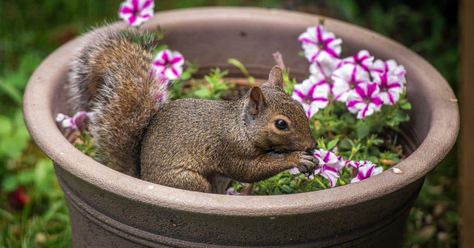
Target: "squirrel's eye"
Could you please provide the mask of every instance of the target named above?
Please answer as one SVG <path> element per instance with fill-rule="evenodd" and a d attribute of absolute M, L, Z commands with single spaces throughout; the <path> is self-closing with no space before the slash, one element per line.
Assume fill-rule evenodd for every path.
<path fill-rule="evenodd" d="M 280 130 L 288 130 L 288 125 L 286 121 L 281 119 L 277 119 L 275 122 L 275 126 Z"/>

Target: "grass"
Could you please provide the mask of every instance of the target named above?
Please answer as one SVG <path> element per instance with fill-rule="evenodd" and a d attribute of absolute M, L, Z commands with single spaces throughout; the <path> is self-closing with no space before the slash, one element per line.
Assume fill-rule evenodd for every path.
<path fill-rule="evenodd" d="M 0 247 L 70 247 L 70 227 L 63 195 L 56 180 L 51 162 L 32 142 L 23 123 L 21 108 L 22 95 L 27 81 L 33 71 L 46 56 L 63 43 L 99 24 L 116 20 L 116 10 L 121 1 L 117 0 L 70 0 L 66 1 L 54 0 L 2 0 L 0 4 L 0 194 Z M 317 1 L 303 0 L 289 0 L 285 1 L 267 0 L 258 1 L 240 0 L 223 1 L 219 0 L 189 0 L 179 1 L 164 0 L 156 2 L 159 10 L 214 4 L 239 5 L 254 5 L 287 8 L 302 11 L 324 13 L 366 27 L 393 38 L 406 45 L 423 56 L 442 73 L 455 90 L 458 84 L 457 3 L 446 0 L 431 1 L 385 0 L 372 1 L 364 0 Z M 456 247 L 458 234 L 457 189 L 457 159 L 454 150 L 442 164 L 429 174 L 407 224 L 406 247 Z"/>

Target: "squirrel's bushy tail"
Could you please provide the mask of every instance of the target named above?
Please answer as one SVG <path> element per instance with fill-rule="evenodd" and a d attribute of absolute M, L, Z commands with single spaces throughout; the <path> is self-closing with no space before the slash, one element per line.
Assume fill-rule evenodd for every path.
<path fill-rule="evenodd" d="M 68 89 L 72 111 L 94 111 L 94 116 L 90 123 L 89 128 L 97 146 L 99 158 L 101 162 L 114 169 L 132 176 L 139 176 L 140 150 L 141 139 L 150 121 L 160 104 L 155 97 L 164 94 L 162 87 L 158 87 L 158 83 L 150 73 L 150 69 L 152 57 L 151 51 L 153 46 L 137 38 L 137 34 L 110 31 L 105 33 L 96 32 L 76 58 L 71 67 Z"/>

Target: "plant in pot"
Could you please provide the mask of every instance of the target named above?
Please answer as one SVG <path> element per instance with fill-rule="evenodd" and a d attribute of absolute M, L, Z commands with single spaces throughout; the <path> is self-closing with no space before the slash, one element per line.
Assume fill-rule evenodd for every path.
<path fill-rule="evenodd" d="M 47 59 L 32 77 L 25 96 L 25 117 L 30 131 L 40 147 L 54 160 L 57 175 L 67 198 L 71 216 L 74 245 L 89 246 L 157 247 L 164 246 L 194 247 L 231 246 L 289 246 L 300 247 L 355 246 L 364 247 L 390 244 L 395 247 L 400 244 L 406 215 L 416 197 L 424 177 L 445 155 L 455 140 L 458 126 L 457 106 L 451 90 L 435 70 L 420 58 L 402 46 L 369 31 L 327 18 L 324 26 L 344 40 L 344 53 L 353 54 L 362 49 L 367 49 L 378 58 L 385 60 L 394 59 L 405 66 L 407 73 L 407 95 L 413 106 L 410 122 L 402 128 L 398 144 L 388 132 L 380 132 L 384 145 L 389 148 L 392 143 L 394 150 L 373 151 L 380 143 L 380 137 L 371 138 L 359 123 L 370 123 L 370 119 L 359 120 L 345 108 L 352 106 L 359 112 L 372 103 L 378 105 L 377 100 L 363 101 L 366 105 L 356 109 L 357 103 L 352 104 L 333 101 L 334 105 L 320 110 L 311 117 L 313 132 L 319 135 L 318 146 L 326 149 L 318 153 L 322 161 L 327 162 L 324 157 L 338 158 L 329 151 L 338 146 L 338 153 L 350 163 L 338 174 L 331 174 L 331 169 L 311 175 L 294 175 L 287 172 L 255 185 L 249 192 L 260 194 L 273 194 L 312 191 L 296 194 L 265 196 L 230 196 L 187 191 L 154 184 L 125 175 L 104 166 L 74 148 L 61 133 L 54 120 L 58 113 L 71 113 L 64 104 L 67 100 L 63 86 L 66 79 L 67 65 L 79 45 L 87 40 L 87 36 L 65 45 Z M 230 89 L 222 78 L 223 71 L 227 71 L 230 78 L 241 77 L 241 70 L 257 79 L 264 79 L 275 61 L 269 55 L 279 50 L 285 59 L 285 66 L 298 83 L 308 77 L 308 63 L 297 54 L 301 49 L 296 40 L 305 29 L 318 23 L 319 17 L 282 11 L 256 9 L 206 8 L 203 9 L 174 11 L 158 14 L 142 27 L 153 31 L 160 25 L 167 32 L 162 42 L 177 50 L 200 67 L 191 78 L 200 78 L 212 68 L 220 67 L 205 78 L 208 83 L 201 87 L 189 80 L 185 88 L 179 82 L 171 86 L 173 95 L 193 94 L 197 96 L 216 97 L 228 94 L 238 94 L 239 86 Z M 374 160 L 387 167 L 402 157 L 406 157 L 392 169 L 357 183 L 318 191 L 313 190 L 343 184 L 375 174 L 379 169 L 369 162 L 358 160 Z M 401 93 L 395 108 L 384 108 L 370 116 L 388 111 L 401 110 L 394 115 L 400 121 L 407 120 L 402 110 L 410 107 Z M 340 127 L 348 133 L 344 136 L 326 135 L 331 131 L 324 123 Z M 286 73 L 287 89 L 305 90 L 305 83 L 294 85 Z M 237 193 L 248 186 L 235 182 L 232 189 Z M 304 187 L 294 182 L 311 182 Z M 358 146 L 355 142 L 364 139 L 366 143 Z M 371 86 L 367 84 L 361 91 L 367 92 Z M 332 97 L 337 97 L 333 91 L 325 91 Z M 401 143 L 404 155 L 392 151 L 399 151 Z M 125 28 L 121 23 L 111 28 Z M 230 66 L 227 62 L 229 58 L 235 58 Z M 184 76 L 194 68 L 188 66 Z M 375 127 L 379 118 L 372 118 Z M 366 154 L 378 154 L 375 159 Z M 352 172 L 361 172 L 360 178 Z M 358 155 L 360 148 L 367 149 Z M 367 169 L 355 171 L 354 167 Z M 341 125 L 347 119 L 354 120 Z M 340 75 L 345 76 L 346 69 Z M 368 147 L 369 140 L 373 147 Z"/>

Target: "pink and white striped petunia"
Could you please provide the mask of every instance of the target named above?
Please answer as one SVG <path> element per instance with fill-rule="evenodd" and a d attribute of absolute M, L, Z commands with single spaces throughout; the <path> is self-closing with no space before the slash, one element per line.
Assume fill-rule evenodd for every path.
<path fill-rule="evenodd" d="M 166 49 L 161 51 L 157 54 L 152 62 L 152 69 L 155 73 L 158 78 L 166 80 L 174 80 L 179 78 L 183 71 L 184 58 L 179 52 Z"/>
<path fill-rule="evenodd" d="M 378 83 L 380 90 L 380 95 L 385 105 L 394 105 L 398 100 L 401 95 L 405 89 L 406 78 L 405 76 L 406 72 L 404 67 L 402 65 L 398 65 L 394 60 L 389 60 L 384 62 L 378 59 L 373 65 L 371 74 L 375 82 Z"/>
<path fill-rule="evenodd" d="M 347 100 L 346 105 L 348 109 L 352 113 L 357 113 L 357 119 L 365 119 L 366 117 L 371 115 L 377 111 L 379 111 L 383 103 L 383 102 L 379 94 L 379 88 L 377 83 L 371 82 L 362 83 L 358 84 L 353 92 L 355 94 L 351 94 Z"/>
<path fill-rule="evenodd" d="M 72 129 L 77 130 L 83 124 L 85 120 L 93 118 L 94 115 L 93 112 L 88 112 L 80 111 L 73 115 L 75 116 L 70 117 L 61 113 L 59 113 L 56 117 L 56 122 L 60 123 L 61 127 L 65 128 L 66 129 Z"/>
<path fill-rule="evenodd" d="M 314 27 L 308 27 L 306 31 L 300 35 L 298 39 L 302 44 L 304 51 L 306 57 L 310 63 L 317 61 L 330 61 L 336 59 L 337 61 L 341 53 L 341 48 L 342 40 L 337 38 L 333 33 L 326 31 L 323 25 L 318 25 Z"/>
<path fill-rule="evenodd" d="M 351 184 L 352 183 L 358 182 L 373 176 L 380 174 L 383 170 L 383 168 L 374 164 L 370 161 L 350 161 L 353 163 L 348 163 L 348 166 L 350 166 L 354 168 L 357 172 L 355 177 L 351 180 Z"/>
<path fill-rule="evenodd" d="M 314 151 L 314 155 L 319 161 L 319 167 L 314 171 L 314 175 L 321 175 L 329 181 L 330 187 L 335 187 L 338 179 L 340 176 L 339 171 L 344 167 L 345 163 L 340 155 L 339 157 L 334 153 L 321 149 Z"/>
<path fill-rule="evenodd" d="M 364 160 L 360 161 L 357 161 L 350 160 L 346 161 L 346 167 L 356 169 L 356 170 L 363 166 L 367 165 L 368 163 L 373 164 L 371 163 L 373 162 Z"/>
<path fill-rule="evenodd" d="M 392 77 L 397 80 L 401 82 L 401 84 L 405 85 L 406 81 L 406 71 L 403 65 L 398 65 L 396 61 L 391 59 L 384 62 L 385 61 L 380 60 L 376 60 L 373 64 L 371 68 L 371 72 L 373 77 L 375 77 L 378 73 L 382 73 L 387 72 L 389 77 Z"/>
<path fill-rule="evenodd" d="M 311 75 L 308 79 L 304 80 L 301 84 L 296 84 L 292 96 L 292 98 L 301 103 L 303 107 L 308 118 L 309 119 L 321 109 L 326 107 L 329 102 L 329 96 L 330 90 L 329 86 L 326 82 L 325 78 L 321 76 Z"/>
<path fill-rule="evenodd" d="M 310 64 L 309 70 L 311 75 L 318 75 L 320 74 L 325 77 L 328 82 L 332 82 L 332 78 L 331 78 L 334 71 L 338 68 L 340 64 L 340 60 L 336 59 L 331 59 L 333 60 L 320 61 L 316 61 Z M 332 89 L 332 84 L 330 84 L 330 85 Z"/>
<path fill-rule="evenodd" d="M 240 193 L 236 191 L 234 187 L 230 187 L 226 190 L 226 194 L 229 195 L 240 195 Z"/>
<path fill-rule="evenodd" d="M 333 72 L 332 76 L 333 84 L 332 92 L 335 100 L 342 102 L 346 102 L 349 97 L 354 94 L 354 90 L 359 84 L 364 83 L 369 81 L 369 75 L 362 70 L 358 69 L 358 67 L 350 64 L 345 64 L 347 65 L 343 65 Z"/>
<path fill-rule="evenodd" d="M 301 173 L 297 167 L 294 167 L 290 169 L 289 168 L 288 172 L 293 175 L 296 175 Z"/>
<path fill-rule="evenodd" d="M 154 0 L 125 0 L 121 5 L 119 11 L 119 17 L 125 21 L 131 26 L 138 26 L 145 22 L 153 16 Z"/>
<path fill-rule="evenodd" d="M 362 50 L 358 52 L 353 56 L 346 58 L 344 58 L 341 62 L 341 66 L 344 65 L 351 65 L 355 67 L 356 67 L 358 68 L 356 69 L 362 73 L 366 73 L 368 78 L 370 72 L 373 65 L 374 57 L 370 55 L 370 53 L 366 50 Z"/>

